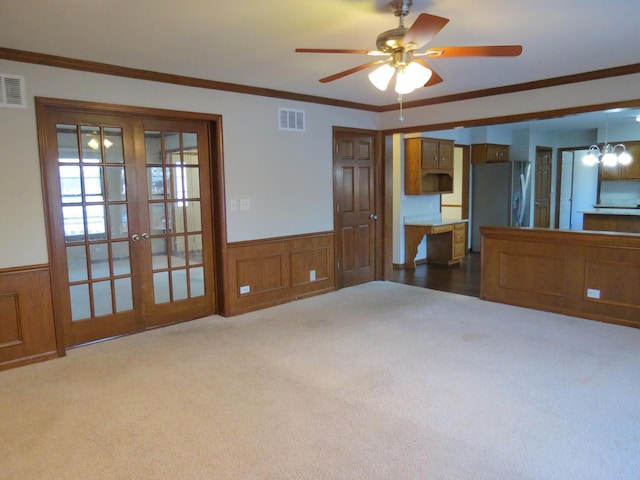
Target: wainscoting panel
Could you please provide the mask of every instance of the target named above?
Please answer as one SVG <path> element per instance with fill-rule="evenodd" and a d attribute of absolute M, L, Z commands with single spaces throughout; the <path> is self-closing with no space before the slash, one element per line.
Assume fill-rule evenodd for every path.
<path fill-rule="evenodd" d="M 564 259 L 555 257 L 547 257 L 517 253 L 508 253 L 502 252 L 500 256 L 500 273 L 499 284 L 500 288 L 507 289 L 532 292 L 545 295 L 562 296 L 563 287 Z"/>
<path fill-rule="evenodd" d="M 640 327 L 640 234 L 576 231 L 566 231 L 547 229 L 523 228 L 481 227 L 482 238 L 481 261 L 482 267 L 481 298 L 493 301 L 560 313 L 617 324 Z"/>
<path fill-rule="evenodd" d="M 22 332 L 21 320 L 19 312 L 18 297 L 17 293 L 9 293 L 7 294 L 0 294 L 0 349 L 11 346 L 23 344 L 24 340 Z"/>
<path fill-rule="evenodd" d="M 585 267 L 585 273 L 586 283 L 589 287 L 600 291 L 600 299 L 587 298 L 589 301 L 625 307 L 638 308 L 640 293 L 640 264 L 628 264 L 613 262 L 605 262 L 597 260 L 587 260 Z"/>
<path fill-rule="evenodd" d="M 263 294 L 284 289 L 287 282 L 286 275 L 287 259 L 285 254 L 281 253 L 271 253 L 265 252 L 267 256 L 262 258 L 256 257 L 238 259 L 236 263 L 237 276 L 238 278 L 236 287 L 239 293 L 243 293 L 242 291 L 243 287 L 251 289 L 246 293 Z M 259 254 L 259 252 L 251 252 L 255 254 Z"/>
<path fill-rule="evenodd" d="M 297 298 L 326 291 L 335 289 L 334 272 L 334 251 L 333 247 L 334 237 L 330 235 L 322 235 L 292 240 L 290 246 L 291 270 L 291 285 L 293 298 Z"/>
<path fill-rule="evenodd" d="M 333 232 L 232 243 L 228 245 L 228 256 L 227 260 L 228 272 L 227 298 L 225 303 L 228 307 L 226 314 L 234 315 L 287 302 L 299 298 L 335 290 Z"/>
<path fill-rule="evenodd" d="M 15 269 L 6 269 L 0 270 L 0 370 L 53 358 L 57 356 L 53 309 L 48 265 Z"/>

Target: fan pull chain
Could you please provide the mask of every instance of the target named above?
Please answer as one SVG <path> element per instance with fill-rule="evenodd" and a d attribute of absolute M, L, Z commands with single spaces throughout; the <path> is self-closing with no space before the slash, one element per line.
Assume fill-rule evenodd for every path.
<path fill-rule="evenodd" d="M 403 112 L 403 95 L 401 94 L 399 94 L 398 99 L 399 100 L 397 100 L 400 106 L 400 110 L 399 121 L 402 122 L 404 121 Z"/>

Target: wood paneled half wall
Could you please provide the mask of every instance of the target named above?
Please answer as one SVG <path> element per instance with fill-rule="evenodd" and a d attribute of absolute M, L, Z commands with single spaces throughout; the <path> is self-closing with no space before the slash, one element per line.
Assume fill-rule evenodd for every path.
<path fill-rule="evenodd" d="M 0 269 L 0 370 L 54 358 L 57 354 L 49 268 L 45 266 L 22 267 L 15 269 Z"/>
<path fill-rule="evenodd" d="M 267 307 L 297 299 L 330 291 L 335 289 L 334 258 L 334 236 L 332 231 L 305 235 L 231 243 L 227 247 L 227 277 L 225 297 L 227 306 L 226 315 L 234 315 Z"/>
<path fill-rule="evenodd" d="M 628 326 L 640 327 L 640 234 L 609 232 L 597 232 L 505 227 L 481 227 L 482 240 L 481 255 L 482 272 L 481 283 L 481 299 L 488 300 Z"/>

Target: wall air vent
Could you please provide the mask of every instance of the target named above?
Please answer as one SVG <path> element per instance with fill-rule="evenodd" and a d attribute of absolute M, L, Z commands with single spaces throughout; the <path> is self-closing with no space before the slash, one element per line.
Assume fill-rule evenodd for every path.
<path fill-rule="evenodd" d="M 25 80 L 23 76 L 6 74 L 0 73 L 0 107 L 22 108 L 26 108 Z"/>
<path fill-rule="evenodd" d="M 295 110 L 289 109 L 279 108 L 279 129 L 282 130 L 301 131 L 305 131 L 305 112 L 301 110 Z"/>

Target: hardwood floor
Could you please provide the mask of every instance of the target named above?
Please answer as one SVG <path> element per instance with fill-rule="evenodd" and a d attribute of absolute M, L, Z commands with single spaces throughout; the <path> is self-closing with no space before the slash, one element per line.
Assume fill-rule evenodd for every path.
<path fill-rule="evenodd" d="M 421 264 L 417 266 L 415 270 L 402 268 L 394 268 L 393 275 L 393 281 L 410 285 L 455 293 L 465 295 L 479 297 L 480 293 L 480 278 L 481 274 L 479 253 L 468 253 L 459 265 L 450 267 L 446 266 L 431 264 Z"/>

